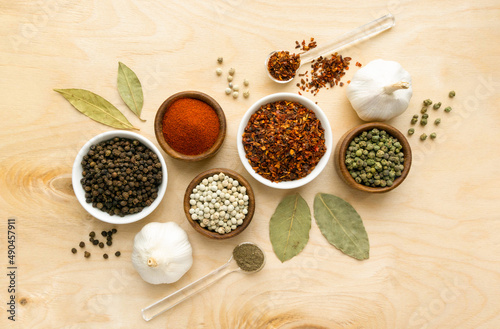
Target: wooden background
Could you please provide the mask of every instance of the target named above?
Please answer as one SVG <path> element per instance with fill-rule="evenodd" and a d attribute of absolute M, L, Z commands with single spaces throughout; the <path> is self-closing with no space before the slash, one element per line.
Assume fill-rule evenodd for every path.
<path fill-rule="evenodd" d="M 15 1 L 0 0 L 0 266 L 0 328 L 412 328 L 500 328 L 500 110 L 500 4 L 498 0 L 414 1 L 405 0 L 349 1 L 246 1 L 242 0 L 184 1 L 71 1 L 67 0 Z M 409 177 L 399 188 L 385 195 L 370 195 L 350 189 L 337 175 L 331 160 L 318 179 L 295 191 L 280 191 L 263 186 L 246 173 L 236 153 L 236 132 L 241 116 L 254 101 L 274 92 L 297 92 L 295 85 L 277 85 L 267 78 L 262 62 L 273 49 L 293 48 L 295 41 L 315 37 L 319 45 L 390 11 L 396 16 L 396 27 L 343 53 L 364 64 L 378 58 L 399 61 L 412 76 L 414 94 L 408 111 L 388 123 L 406 132 L 411 116 L 419 111 L 422 100 L 428 98 L 453 107 L 452 113 L 443 114 L 437 140 L 421 142 L 416 134 L 410 140 L 415 158 Z M 217 157 L 194 165 L 176 161 L 166 156 L 169 178 L 167 192 L 159 208 L 141 222 L 119 226 L 114 245 L 123 255 L 103 260 L 96 251 L 89 260 L 69 252 L 91 232 L 112 228 L 88 215 L 74 198 L 70 178 L 74 158 L 81 146 L 93 136 L 110 129 L 78 113 L 53 88 L 82 88 L 94 91 L 118 106 L 139 130 L 154 143 L 153 121 L 157 108 L 170 95 L 181 90 L 198 90 L 210 94 L 222 105 L 228 120 L 228 136 Z M 298 191 L 311 206 L 316 192 L 334 193 L 351 203 L 362 216 L 371 244 L 370 260 L 353 260 L 328 244 L 313 221 L 309 243 L 300 255 L 282 265 L 273 253 L 268 234 L 268 222 L 281 198 Z M 241 172 L 256 189 L 257 207 L 254 220 L 245 232 L 231 241 L 212 241 L 201 236 L 188 225 L 180 203 L 188 183 L 197 173 L 220 165 Z M 191 270 L 176 284 L 155 286 L 143 282 L 130 262 L 133 237 L 147 222 L 175 221 L 188 232 L 195 258 Z M 228 260 L 234 245 L 248 240 L 262 245 L 267 257 L 266 267 L 256 275 L 232 274 L 201 294 L 148 324 L 141 318 L 140 309 L 213 270 Z M 345 87 L 322 91 L 313 99 L 328 115 L 336 144 L 343 132 L 361 123 L 345 97 Z M 124 62 L 138 74 L 145 88 L 144 122 L 140 122 L 122 103 L 115 86 L 118 61 Z M 16 218 L 17 322 L 7 321 L 7 218 Z M 224 56 L 224 70 L 236 67 L 236 82 L 249 79 L 251 97 L 234 100 L 224 94 L 225 80 L 215 75 L 217 56 Z M 456 99 L 449 100 L 446 93 L 454 88 Z M 357 69 L 353 64 L 344 81 L 351 77 Z M 423 130 L 429 134 L 434 129 L 432 123 Z"/>

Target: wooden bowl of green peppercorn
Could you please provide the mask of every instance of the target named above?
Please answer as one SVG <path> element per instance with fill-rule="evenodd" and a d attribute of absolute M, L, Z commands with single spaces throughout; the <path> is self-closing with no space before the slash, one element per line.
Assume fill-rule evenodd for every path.
<path fill-rule="evenodd" d="M 373 193 L 384 193 L 392 190 L 399 186 L 406 178 L 410 169 L 412 160 L 411 147 L 404 135 L 397 129 L 387 124 L 379 122 L 373 122 L 357 126 L 346 132 L 339 140 L 334 153 L 335 166 L 339 175 L 349 186 L 362 191 Z"/>

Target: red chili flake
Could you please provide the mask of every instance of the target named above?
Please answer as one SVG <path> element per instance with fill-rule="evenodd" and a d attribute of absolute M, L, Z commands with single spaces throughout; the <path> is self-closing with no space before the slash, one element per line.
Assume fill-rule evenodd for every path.
<path fill-rule="evenodd" d="M 271 55 L 268 61 L 267 67 L 269 72 L 271 76 L 278 80 L 282 81 L 286 81 L 292 79 L 300 65 L 300 55 L 296 54 L 291 54 L 287 51 L 279 51 Z"/>
<path fill-rule="evenodd" d="M 362 64 L 358 62 L 357 61 L 355 65 L 358 67 L 362 67 Z"/>
<path fill-rule="evenodd" d="M 264 105 L 251 116 L 242 136 L 243 144 L 249 163 L 258 174 L 274 182 L 297 180 L 306 176 L 314 169 L 326 151 L 324 130 L 314 113 L 298 102 L 279 101 Z"/>

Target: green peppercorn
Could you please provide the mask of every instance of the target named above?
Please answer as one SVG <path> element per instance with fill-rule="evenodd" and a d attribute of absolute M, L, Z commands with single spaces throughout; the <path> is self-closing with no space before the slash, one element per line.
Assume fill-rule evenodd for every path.
<path fill-rule="evenodd" d="M 423 114 L 427 112 L 427 107 L 421 107 L 423 108 L 419 111 Z"/>
<path fill-rule="evenodd" d="M 77 253 L 77 249 L 76 248 L 72 248 L 71 251 L 74 255 L 75 254 Z"/>
<path fill-rule="evenodd" d="M 411 124 L 416 124 L 418 122 L 418 118 L 413 117 L 411 120 Z"/>
<path fill-rule="evenodd" d="M 441 119 L 439 118 L 437 118 L 434 122 L 435 125 L 439 125 L 441 123 Z"/>
<path fill-rule="evenodd" d="M 449 97 L 451 98 L 455 97 L 456 94 L 455 91 L 454 92 L 453 90 L 449 92 Z"/>
<path fill-rule="evenodd" d="M 427 124 L 427 119 L 422 118 L 420 122 L 421 125 L 424 126 Z"/>
<path fill-rule="evenodd" d="M 425 112 L 422 116 L 423 119 L 428 119 L 429 115 L 426 113 Z"/>
<path fill-rule="evenodd" d="M 424 132 L 420 137 L 420 138 L 422 141 L 427 139 L 427 136 Z"/>
<path fill-rule="evenodd" d="M 452 108 L 448 106 L 449 107 L 447 107 L 443 110 L 448 113 L 451 112 Z"/>
<path fill-rule="evenodd" d="M 436 110 L 440 108 L 441 104 L 441 102 L 437 102 L 439 103 L 436 103 L 432 106 L 434 107 L 432 108 Z"/>
<path fill-rule="evenodd" d="M 408 135 L 413 135 L 415 131 L 413 128 L 410 128 L 408 131 Z"/>
<path fill-rule="evenodd" d="M 432 101 L 429 99 L 427 99 L 423 101 L 423 104 L 426 106 L 428 106 L 432 104 Z"/>
<path fill-rule="evenodd" d="M 430 134 L 430 138 L 433 139 L 435 139 L 437 137 L 436 132 L 435 134 L 434 132 Z"/>

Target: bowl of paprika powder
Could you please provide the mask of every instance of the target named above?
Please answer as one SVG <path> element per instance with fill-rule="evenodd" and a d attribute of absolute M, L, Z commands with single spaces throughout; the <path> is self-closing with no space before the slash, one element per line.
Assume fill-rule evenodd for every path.
<path fill-rule="evenodd" d="M 213 98 L 206 94 L 198 91 L 185 91 L 174 94 L 162 103 L 157 112 L 155 119 L 155 134 L 158 142 L 161 147 L 167 154 L 173 158 L 192 162 L 207 159 L 215 155 L 222 145 L 226 134 L 226 121 L 224 113 L 221 107 Z"/>

